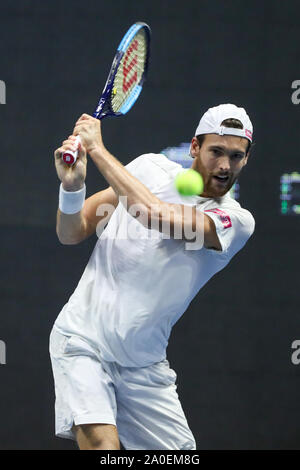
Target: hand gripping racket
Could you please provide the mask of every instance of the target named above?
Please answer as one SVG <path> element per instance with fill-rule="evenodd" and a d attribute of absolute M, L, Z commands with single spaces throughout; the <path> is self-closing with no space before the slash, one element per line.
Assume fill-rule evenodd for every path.
<path fill-rule="evenodd" d="M 115 56 L 103 91 L 93 117 L 100 119 L 109 116 L 120 116 L 127 113 L 140 95 L 144 81 L 145 81 L 149 62 L 151 31 L 149 26 L 145 23 L 141 22 L 137 22 L 130 27 L 120 43 Z M 78 150 L 74 151 L 67 151 L 62 154 L 63 161 L 71 166 L 76 162 Z M 76 142 L 77 148 L 80 141 L 80 136 L 77 135 Z"/>

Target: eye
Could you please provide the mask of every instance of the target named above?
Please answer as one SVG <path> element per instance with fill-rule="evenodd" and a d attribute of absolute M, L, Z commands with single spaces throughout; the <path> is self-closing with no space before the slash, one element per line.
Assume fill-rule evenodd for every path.
<path fill-rule="evenodd" d="M 233 157 L 238 159 L 242 159 L 243 157 L 243 155 L 239 154 L 234 154 Z"/>

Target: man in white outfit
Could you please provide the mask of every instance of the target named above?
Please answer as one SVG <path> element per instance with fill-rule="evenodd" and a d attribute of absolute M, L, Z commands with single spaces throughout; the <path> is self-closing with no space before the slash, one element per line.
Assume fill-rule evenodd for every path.
<path fill-rule="evenodd" d="M 191 142 L 192 168 L 203 175 L 204 189 L 200 196 L 183 196 L 175 189 L 174 180 L 178 172 L 187 171 L 161 154 L 143 154 L 124 166 L 106 150 L 102 140 L 100 121 L 86 114 L 82 115 L 76 123 L 73 133 L 55 152 L 55 163 L 58 176 L 61 181 L 57 217 L 57 235 L 62 244 L 77 244 L 94 233 L 98 233 L 98 240 L 84 272 L 74 292 L 62 309 L 53 327 L 50 337 L 50 352 L 55 384 L 56 435 L 76 440 L 80 449 L 120 449 L 120 441 L 126 450 L 171 449 L 196 449 L 196 443 L 188 424 L 177 394 L 176 375 L 165 356 L 171 330 L 200 289 L 214 274 L 223 269 L 247 241 L 254 231 L 255 223 L 253 216 L 230 196 L 229 191 L 248 160 L 253 130 L 251 122 L 244 109 L 231 104 L 225 104 L 209 109 L 202 117 Z M 86 189 L 85 185 L 87 152 L 110 186 L 85 200 Z M 61 154 L 67 150 L 74 150 L 75 135 L 80 135 L 81 143 L 75 165 L 71 168 L 62 161 Z"/>

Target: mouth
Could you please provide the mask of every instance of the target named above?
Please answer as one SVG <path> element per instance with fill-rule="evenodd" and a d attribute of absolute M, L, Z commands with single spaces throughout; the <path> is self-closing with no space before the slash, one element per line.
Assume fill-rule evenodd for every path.
<path fill-rule="evenodd" d="M 218 176 L 214 175 L 213 177 L 218 183 L 222 185 L 226 185 L 227 184 L 229 180 L 229 176 Z"/>

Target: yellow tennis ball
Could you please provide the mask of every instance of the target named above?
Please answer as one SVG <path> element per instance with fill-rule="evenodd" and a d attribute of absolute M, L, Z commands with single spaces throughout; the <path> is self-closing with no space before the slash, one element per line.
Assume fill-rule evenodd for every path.
<path fill-rule="evenodd" d="M 175 185 L 179 193 L 185 196 L 199 195 L 203 192 L 204 186 L 203 178 L 200 173 L 192 169 L 189 169 L 178 174 L 175 179 Z"/>

